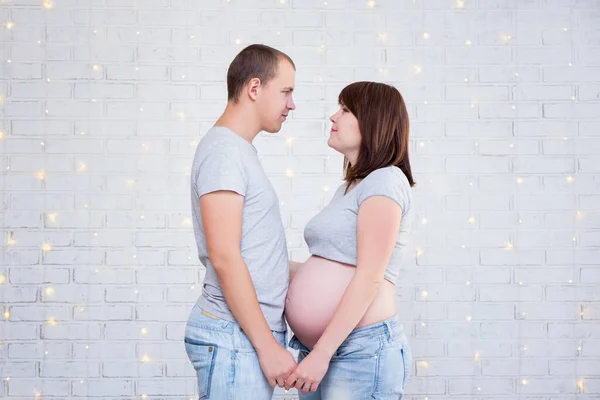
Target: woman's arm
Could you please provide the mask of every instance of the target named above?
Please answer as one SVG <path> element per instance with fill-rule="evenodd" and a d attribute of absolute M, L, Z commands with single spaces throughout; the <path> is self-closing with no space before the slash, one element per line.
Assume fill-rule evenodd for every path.
<path fill-rule="evenodd" d="M 357 225 L 357 269 L 325 331 L 315 346 L 314 350 L 321 351 L 331 357 L 364 316 L 375 297 L 381 284 L 397 239 L 401 221 L 402 211 L 399 205 L 391 199 L 381 196 L 374 196 L 364 201 L 359 210 Z"/>
<path fill-rule="evenodd" d="M 285 389 L 293 387 L 299 389 L 310 386 L 311 393 L 315 391 L 326 373 L 331 359 L 337 349 L 354 329 L 363 317 L 377 294 L 379 287 L 383 281 L 385 272 L 398 236 L 402 214 L 401 207 L 394 201 L 384 196 L 373 196 L 363 202 L 359 209 L 357 225 L 357 269 L 325 331 L 310 353 L 286 380 Z"/>

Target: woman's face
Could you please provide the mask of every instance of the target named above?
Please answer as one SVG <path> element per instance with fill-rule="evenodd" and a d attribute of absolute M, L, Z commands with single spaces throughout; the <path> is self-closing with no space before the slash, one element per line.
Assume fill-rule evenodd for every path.
<path fill-rule="evenodd" d="M 346 156 L 351 162 L 355 161 L 357 159 L 362 139 L 357 118 L 349 111 L 344 104 L 341 104 L 339 110 L 329 118 L 332 123 L 332 125 L 330 136 L 327 143 L 330 147 Z"/>

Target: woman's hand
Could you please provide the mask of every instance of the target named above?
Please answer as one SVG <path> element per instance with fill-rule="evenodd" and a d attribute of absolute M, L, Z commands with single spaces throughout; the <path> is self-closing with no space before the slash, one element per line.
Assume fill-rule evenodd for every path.
<path fill-rule="evenodd" d="M 325 375 L 328 369 L 331 357 L 323 351 L 315 347 L 303 360 L 296 368 L 292 374 L 286 379 L 285 385 L 285 389 L 295 388 L 301 390 L 305 394 L 309 392 L 316 392 L 320 383 Z"/>

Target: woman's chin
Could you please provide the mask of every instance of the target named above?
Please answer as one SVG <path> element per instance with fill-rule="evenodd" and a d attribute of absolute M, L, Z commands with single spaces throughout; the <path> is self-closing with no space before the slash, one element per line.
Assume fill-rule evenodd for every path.
<path fill-rule="evenodd" d="M 334 150 L 338 151 L 335 145 L 334 139 L 330 136 L 327 142 L 328 147 L 332 148 Z"/>

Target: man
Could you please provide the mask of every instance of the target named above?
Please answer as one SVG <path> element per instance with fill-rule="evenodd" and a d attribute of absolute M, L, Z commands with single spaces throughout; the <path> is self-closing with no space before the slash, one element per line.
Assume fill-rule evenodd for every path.
<path fill-rule="evenodd" d="M 286 325 L 283 314 L 289 279 L 289 268 L 285 235 L 276 194 L 260 163 L 252 141 L 263 130 L 270 133 L 278 133 L 290 110 L 296 109 L 292 97 L 295 81 L 295 65 L 288 55 L 265 45 L 251 45 L 242 50 L 231 63 L 227 73 L 228 102 L 224 112 L 198 145 L 192 167 L 191 182 L 193 223 L 200 261 L 207 267 L 203 291 L 189 317 L 185 337 L 186 351 L 197 372 L 200 399 L 271 399 L 276 384 L 283 388 L 285 379 L 297 366 L 292 354 L 286 350 Z"/>

